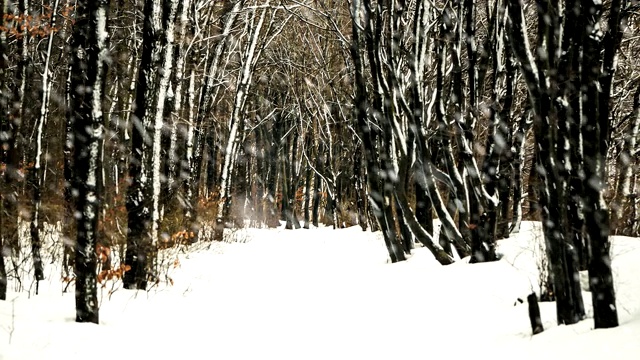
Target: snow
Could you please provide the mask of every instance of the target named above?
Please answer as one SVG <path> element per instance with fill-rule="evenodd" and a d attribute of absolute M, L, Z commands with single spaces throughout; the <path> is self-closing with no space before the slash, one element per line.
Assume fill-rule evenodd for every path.
<path fill-rule="evenodd" d="M 640 238 L 614 237 L 612 255 L 621 327 L 594 331 L 591 317 L 573 326 L 555 326 L 555 304 L 542 302 L 541 309 L 545 332 L 532 337 L 527 312 L 526 295 L 537 288 L 538 223 L 523 222 L 521 231 L 498 246 L 503 259 L 493 263 L 472 265 L 463 260 L 448 266 L 440 266 L 425 248 L 417 248 L 407 262 L 389 264 L 381 233 L 363 232 L 357 227 L 338 230 L 322 227 L 309 230 L 259 229 L 236 230 L 230 235 L 237 241 L 198 244 L 187 252 L 171 252 L 167 257 L 178 256 L 180 265 L 169 273 L 175 285 L 162 285 L 146 292 L 117 289 L 109 298 L 108 288 L 99 291 L 101 325 L 75 323 L 74 298 L 72 293 L 61 294 L 62 283 L 53 277 L 41 283 L 39 295 L 10 292 L 7 301 L 0 302 L 0 360 L 43 359 L 134 359 L 407 359 L 425 359 L 442 355 L 455 359 L 478 356 L 496 359 L 636 359 L 640 349 Z M 590 309 L 590 295 L 584 293 L 585 306 Z"/>

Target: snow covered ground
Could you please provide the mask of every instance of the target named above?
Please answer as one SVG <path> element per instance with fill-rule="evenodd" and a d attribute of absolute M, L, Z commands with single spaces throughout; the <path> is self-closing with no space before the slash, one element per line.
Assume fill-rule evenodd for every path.
<path fill-rule="evenodd" d="M 555 304 L 544 302 L 541 306 L 545 332 L 531 337 L 526 305 L 516 301 L 537 288 L 536 235 L 533 223 L 525 223 L 521 232 L 499 245 L 504 258 L 496 263 L 471 265 L 462 261 L 446 267 L 440 266 L 425 249 L 418 249 L 407 262 L 387 264 L 387 253 L 379 233 L 362 232 L 359 227 L 340 230 L 321 228 L 309 230 L 249 229 L 235 233 L 247 243 L 216 243 L 205 249 L 179 255 L 181 265 L 172 272 L 173 285 L 142 292 L 118 290 L 110 297 L 104 290 L 99 325 L 74 323 L 74 294 L 61 292 L 62 285 L 54 276 L 43 282 L 39 296 L 8 293 L 8 301 L 0 302 L 0 360 L 49 359 L 338 359 L 428 359 L 442 356 L 450 359 L 477 358 L 509 359 L 638 359 L 640 346 L 640 238 L 615 237 L 613 241 L 613 261 L 621 326 L 615 329 L 594 330 L 591 318 L 573 326 L 555 326 Z M 584 293 L 585 305 L 590 309 L 590 293 Z"/>

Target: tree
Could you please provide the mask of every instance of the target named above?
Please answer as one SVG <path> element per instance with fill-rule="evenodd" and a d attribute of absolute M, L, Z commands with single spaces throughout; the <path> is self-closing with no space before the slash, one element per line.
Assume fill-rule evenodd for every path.
<path fill-rule="evenodd" d="M 549 8 L 550 4 L 542 3 L 538 14 L 541 42 L 547 45 L 538 49 L 538 57 L 534 58 L 529 47 L 529 38 L 524 18 L 524 14 L 520 0 L 509 1 L 509 15 L 511 30 L 511 43 L 514 54 L 517 58 L 527 85 L 534 115 L 534 129 L 537 145 L 538 172 L 541 179 L 541 207 L 543 211 L 543 224 L 547 253 L 551 270 L 557 307 L 558 323 L 573 324 L 584 317 L 584 311 L 577 281 L 577 271 L 574 248 L 569 242 L 571 238 L 568 233 L 568 224 L 566 208 L 567 200 L 567 186 L 562 177 L 562 170 L 559 165 L 556 144 L 559 140 L 552 129 L 558 124 L 559 118 L 552 101 L 554 97 L 557 83 L 547 77 L 545 70 L 555 65 L 557 59 L 553 41 L 550 45 L 543 41 L 552 41 L 558 25 L 558 18 L 547 15 L 547 11 L 556 11 Z"/>
<path fill-rule="evenodd" d="M 610 101 L 613 79 L 616 70 L 615 57 L 622 39 L 622 28 L 624 24 L 623 7 L 626 7 L 627 1 L 621 0 L 612 0 L 609 14 L 607 31 L 603 37 L 598 24 L 602 15 L 602 1 L 588 1 L 582 4 L 586 20 L 582 68 L 582 88 L 587 90 L 583 93 L 585 123 L 583 132 L 584 148 L 584 162 L 585 180 L 583 184 L 584 196 L 586 232 L 591 251 L 588 264 L 589 280 L 593 303 L 595 328 L 608 328 L 618 326 L 618 321 L 610 255 L 609 257 L 610 245 L 608 237 L 610 233 L 608 208 L 603 198 L 605 175 L 605 165 L 610 135 Z"/>
<path fill-rule="evenodd" d="M 76 179 L 75 184 L 78 188 L 77 209 L 77 238 L 75 256 L 76 288 L 76 321 L 98 323 L 99 317 L 97 294 L 97 255 L 96 250 L 100 192 L 98 186 L 98 178 L 101 165 L 99 159 L 99 140 L 103 136 L 102 115 L 102 101 L 105 85 L 108 51 L 107 42 L 108 0 L 92 1 L 83 0 L 77 2 L 77 14 L 72 43 L 71 74 L 71 117 L 74 128 L 74 160 Z"/>
<path fill-rule="evenodd" d="M 167 45 L 164 30 L 163 14 L 170 22 L 172 18 L 168 8 L 163 7 L 161 0 L 145 0 L 144 4 L 143 47 L 137 83 L 132 132 L 132 157 L 130 161 L 129 174 L 131 184 L 128 189 L 127 198 L 128 226 L 125 264 L 130 266 L 123 279 L 124 287 L 130 289 L 146 289 L 148 281 L 154 276 L 152 271 L 155 254 L 153 250 L 157 241 L 159 210 L 158 198 L 160 186 L 159 157 L 162 123 L 162 108 L 157 105 L 163 106 L 170 74 L 167 70 L 166 60 L 171 65 L 171 57 L 162 59 Z M 174 0 L 168 3 L 175 16 Z"/>
<path fill-rule="evenodd" d="M 2 131 L 6 134 L 10 134 L 7 128 L 10 121 L 8 109 L 9 97 L 7 96 L 8 90 L 4 81 L 5 74 L 8 69 L 8 63 L 6 59 L 6 34 L 0 31 L 0 124 L 2 124 Z M 6 193 L 7 189 L 4 185 L 2 188 L 2 196 L 0 200 L 0 300 L 6 300 L 7 288 L 8 281 L 5 263 L 5 245 L 7 238 L 7 234 L 5 224 L 7 220 L 5 214 L 7 202 L 10 207 L 12 201 L 6 202 Z M 4 18 L 6 6 L 6 2 L 2 1 L 0 8 L 0 25 L 4 27 Z M 2 145 L 2 149 L 11 148 L 12 136 L 5 136 Z M 5 169 L 2 173 L 2 183 L 5 185 L 7 174 L 6 164 Z M 3 153 L 3 163 L 7 164 L 5 155 Z"/>
<path fill-rule="evenodd" d="M 602 3 L 598 1 L 589 2 L 569 1 L 555 4 L 549 1 L 538 1 L 539 41 L 535 59 L 529 48 L 523 8 L 520 0 L 509 2 L 509 15 L 511 27 L 511 44 L 525 78 L 534 115 L 534 129 L 538 150 L 537 157 L 541 186 L 544 231 L 557 305 L 558 323 L 572 324 L 584 317 L 584 309 L 577 277 L 579 255 L 576 250 L 584 248 L 581 232 L 584 225 L 589 250 L 588 265 L 596 328 L 618 326 L 609 253 L 609 214 L 603 195 L 611 113 L 610 106 L 615 59 L 622 38 L 623 10 L 627 1 L 612 0 L 608 20 L 607 33 L 602 33 Z M 577 181 L 573 181 L 582 170 L 585 174 Z M 584 223 L 574 221 L 584 215 Z M 577 206 L 576 201 L 582 202 L 582 210 Z"/>
<path fill-rule="evenodd" d="M 187 140 L 184 163 L 188 170 L 187 174 L 184 179 L 184 192 L 185 224 L 188 230 L 192 231 L 197 229 L 197 215 L 195 198 L 197 197 L 202 167 L 205 132 L 206 125 L 205 120 L 210 114 L 219 95 L 219 88 L 222 81 L 223 62 L 230 40 L 230 35 L 235 25 L 239 14 L 245 3 L 245 0 L 237 0 L 226 4 L 222 18 L 223 24 L 219 39 L 210 56 L 206 59 L 208 64 L 200 93 L 200 102 L 196 116 L 190 116 L 190 120 L 195 120 L 195 124 L 188 129 Z M 194 98 L 196 93 L 192 93 L 190 88 L 190 92 Z M 195 106 L 195 99 L 191 99 L 194 106 Z"/>
<path fill-rule="evenodd" d="M 45 63 L 42 78 L 42 94 L 40 110 L 36 125 L 36 146 L 34 160 L 34 166 L 30 175 L 33 195 L 30 230 L 36 282 L 44 279 L 43 266 L 41 256 L 41 246 L 40 233 L 42 225 L 41 212 L 42 201 L 43 173 L 43 154 L 44 126 L 49 114 L 49 102 L 51 93 L 50 76 L 50 64 L 52 53 L 52 48 L 54 37 L 54 32 L 50 31 L 45 58 Z M 59 4 L 59 0 L 55 0 L 53 4 L 51 19 L 50 24 L 51 29 L 55 28 L 58 8 Z"/>
<path fill-rule="evenodd" d="M 229 130 L 224 151 L 224 159 L 221 172 L 219 189 L 220 198 L 216 215 L 216 225 L 214 239 L 218 240 L 222 239 L 225 222 L 229 212 L 230 204 L 230 192 L 233 173 L 240 143 L 242 138 L 241 133 L 244 127 L 243 117 L 246 110 L 246 103 L 252 83 L 253 74 L 257 63 L 265 47 L 283 30 L 291 16 L 285 17 L 276 26 L 276 20 L 280 10 L 277 6 L 270 10 L 269 0 L 259 9 L 251 9 L 246 13 L 247 17 L 246 23 L 248 40 L 243 50 L 240 71 L 237 81 L 235 95 L 229 121 Z M 270 13 L 269 19 L 266 17 Z"/>

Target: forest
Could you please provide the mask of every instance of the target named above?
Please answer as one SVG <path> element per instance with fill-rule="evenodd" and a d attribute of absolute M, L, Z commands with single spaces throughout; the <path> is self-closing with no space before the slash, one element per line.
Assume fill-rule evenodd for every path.
<path fill-rule="evenodd" d="M 640 237 L 640 143 L 640 75 L 638 67 L 640 4 L 637 0 L 143 0 L 2 0 L 0 22 L 0 298 L 30 288 L 19 279 L 26 266 L 38 293 L 38 283 L 45 279 L 46 238 L 54 232 L 60 236 L 62 277 L 75 292 L 77 322 L 99 323 L 97 289 L 105 277 L 121 279 L 124 289 L 144 290 L 166 281 L 162 250 L 200 243 L 226 241 L 231 228 L 264 228 L 307 229 L 325 225 L 337 229 L 358 226 L 364 231 L 380 231 L 391 263 L 406 261 L 416 247 L 426 248 L 442 266 L 467 258 L 471 264 L 500 260 L 495 243 L 519 231 L 523 221 L 541 221 L 548 269 L 539 300 L 556 302 L 557 324 L 573 324 L 587 317 L 578 274 L 587 270 L 596 329 L 618 326 L 609 237 L 615 235 Z"/>

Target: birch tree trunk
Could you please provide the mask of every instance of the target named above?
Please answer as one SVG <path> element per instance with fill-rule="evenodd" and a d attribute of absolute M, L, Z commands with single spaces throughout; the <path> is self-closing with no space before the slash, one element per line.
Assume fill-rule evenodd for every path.
<path fill-rule="evenodd" d="M 245 108 L 246 102 L 252 81 L 253 71 L 256 63 L 260 56 L 261 51 L 258 47 L 258 41 L 262 32 L 262 28 L 267 14 L 268 8 L 264 7 L 261 12 L 258 19 L 257 10 L 253 10 L 251 17 L 252 26 L 250 26 L 250 33 L 248 34 L 249 42 L 246 47 L 243 56 L 242 65 L 236 86 L 236 92 L 230 120 L 229 121 L 229 135 L 226 144 L 220 179 L 220 191 L 214 236 L 214 240 L 222 240 L 225 224 L 225 218 L 230 201 L 229 187 L 231 183 L 233 170 L 235 165 L 239 142 Z M 267 26 L 271 28 L 274 19 L 273 16 Z"/>
<path fill-rule="evenodd" d="M 187 150 L 188 156 L 186 160 L 189 168 L 188 177 L 185 181 L 185 194 L 185 210 L 186 208 L 185 218 L 186 226 L 192 231 L 197 232 L 198 227 L 196 223 L 197 218 L 197 214 L 194 197 L 197 192 L 201 173 L 202 161 L 202 155 L 204 144 L 204 126 L 205 118 L 209 117 L 213 106 L 216 100 L 218 87 L 221 82 L 223 56 L 229 45 L 231 31 L 235 25 L 239 13 L 245 4 L 245 0 L 237 0 L 225 15 L 224 25 L 218 42 L 214 50 L 207 69 L 202 91 L 201 90 L 200 102 L 197 113 L 194 117 L 195 119 L 195 125 L 193 131 L 188 132 L 191 139 Z"/>
<path fill-rule="evenodd" d="M 96 251 L 98 218 L 101 194 L 97 185 L 101 165 L 99 161 L 99 140 L 103 136 L 102 119 L 102 100 L 106 77 L 108 52 L 107 16 L 109 5 L 107 0 L 95 1 L 79 0 L 77 4 L 77 15 L 73 37 L 71 72 L 71 89 L 75 92 L 70 96 L 71 117 L 74 128 L 74 145 L 75 150 L 74 161 L 78 194 L 77 209 L 79 215 L 77 223 L 78 230 L 75 257 L 76 285 L 76 321 L 98 323 L 99 319 L 96 272 L 97 268 L 97 255 Z"/>
<path fill-rule="evenodd" d="M 132 122 L 132 150 L 129 171 L 131 183 L 128 189 L 126 206 L 128 215 L 127 249 L 124 263 L 132 268 L 123 276 L 123 284 L 126 289 L 147 289 L 147 283 L 153 276 L 152 270 L 154 259 L 153 248 L 157 239 L 157 202 L 154 198 L 156 184 L 159 188 L 159 164 L 154 165 L 154 155 L 159 154 L 161 124 L 162 118 L 160 113 L 160 126 L 158 126 L 158 116 L 154 109 L 160 103 L 158 99 L 160 95 L 165 99 L 161 89 L 159 69 L 163 69 L 163 8 L 160 0 L 145 0 L 144 4 L 143 47 L 136 91 L 135 106 Z"/>
<path fill-rule="evenodd" d="M 162 10 L 162 43 L 160 44 L 161 58 L 161 68 L 159 69 L 158 88 L 155 102 L 155 106 L 149 109 L 155 109 L 155 115 L 153 121 L 153 135 L 151 153 L 151 190 L 152 204 L 151 243 L 153 248 L 157 244 L 159 235 L 160 206 L 162 182 L 167 182 L 161 179 L 161 166 L 164 160 L 161 158 L 163 125 L 165 114 L 164 110 L 168 93 L 172 70 L 174 64 L 173 60 L 175 20 L 178 4 L 178 0 L 163 0 Z"/>
<path fill-rule="evenodd" d="M 54 35 L 52 31 L 49 36 L 42 79 L 42 95 L 40 112 L 36 127 L 36 147 L 34 163 L 33 175 L 33 202 L 30 229 L 35 276 L 36 281 L 40 281 L 44 279 L 43 267 L 40 252 L 41 245 L 40 236 L 41 223 L 40 218 L 40 210 L 42 203 L 42 196 L 43 174 L 42 167 L 43 145 L 43 129 L 46 122 L 49 110 L 49 106 L 50 88 L 49 84 L 50 80 L 50 65 Z M 56 16 L 59 4 L 59 0 L 55 0 L 53 4 L 50 26 L 53 29 L 56 23 Z"/>
<path fill-rule="evenodd" d="M 75 255 L 75 246 L 77 235 L 75 231 L 75 211 L 77 194 L 72 190 L 79 188 L 76 182 L 76 176 L 74 170 L 74 137 L 74 128 L 71 104 L 72 104 L 73 87 L 72 76 L 73 68 L 70 63 L 67 70 L 65 101 L 66 99 L 66 109 L 65 114 L 66 118 L 65 129 L 65 143 L 63 147 L 64 160 L 63 171 L 65 182 L 64 192 L 65 204 L 65 216 L 62 223 L 63 229 L 64 248 L 63 259 L 63 276 L 70 278 L 71 276 L 70 272 L 75 266 L 74 261 Z"/>
<path fill-rule="evenodd" d="M 16 46 L 19 51 L 15 56 L 17 63 L 15 67 L 15 80 L 10 86 L 11 96 L 7 90 L 8 121 L 2 124 L 6 126 L 7 141 L 6 158 L 6 168 L 4 174 L 5 188 L 3 192 L 4 223 L 2 228 L 3 236 L 4 256 L 12 255 L 12 251 L 18 248 L 19 240 L 18 225 L 20 217 L 19 209 L 20 201 L 20 195 L 24 188 L 25 182 L 23 157 L 25 153 L 24 148 L 23 125 L 29 112 L 24 110 L 30 82 L 29 60 L 29 41 L 30 37 L 27 27 L 21 27 L 16 42 Z M 19 0 L 17 5 L 19 14 L 26 14 L 28 7 L 28 0 Z M 4 53 L 3 62 L 12 54 Z M 9 3 L 5 2 L 5 12 L 8 8 Z"/>

